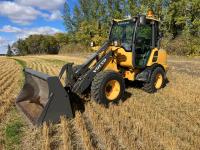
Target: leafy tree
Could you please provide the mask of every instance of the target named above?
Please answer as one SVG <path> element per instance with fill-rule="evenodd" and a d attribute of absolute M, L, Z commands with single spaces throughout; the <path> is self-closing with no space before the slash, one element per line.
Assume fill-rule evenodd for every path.
<path fill-rule="evenodd" d="M 44 37 L 46 39 L 44 41 L 48 42 L 47 43 L 45 47 L 41 47 L 44 48 L 48 49 L 47 50 L 47 53 L 50 54 L 58 54 L 59 50 L 60 46 L 59 48 L 59 44 L 58 41 L 52 36 L 48 36 L 48 35 Z"/>
<path fill-rule="evenodd" d="M 63 18 L 65 27 L 68 32 L 74 32 L 74 27 L 75 29 L 74 25 L 75 27 L 75 23 L 74 23 L 72 15 L 71 15 L 69 6 L 67 2 L 65 2 L 64 7 Z"/>
<path fill-rule="evenodd" d="M 79 0 L 71 12 L 67 1 L 64 5 L 63 18 L 64 23 L 67 33 L 58 33 L 52 36 L 48 35 L 34 35 L 30 36 L 26 39 L 22 40 L 18 40 L 17 46 L 20 51 L 21 55 L 32 54 L 38 54 L 49 53 L 51 54 L 58 53 L 59 49 L 63 49 L 69 46 L 72 51 L 73 47 L 79 43 L 87 47 L 92 40 L 99 45 L 103 43 L 108 36 L 108 32 L 111 25 L 112 19 L 122 19 L 128 16 L 135 16 L 138 14 L 146 14 L 149 9 L 153 10 L 157 18 L 161 20 L 161 31 L 164 32 L 165 37 L 167 40 L 165 43 L 171 43 L 173 42 L 168 40 L 175 40 L 173 48 L 181 41 L 183 41 L 184 50 L 184 54 L 195 54 L 199 53 L 199 46 L 198 42 L 200 37 L 200 5 L 199 0 Z"/>
<path fill-rule="evenodd" d="M 58 54 L 60 47 L 59 43 L 62 44 L 66 41 L 65 36 L 61 34 L 62 35 L 57 34 L 59 35 L 55 35 L 55 37 L 50 35 L 31 35 L 27 38 L 23 40 L 21 39 L 18 40 L 16 48 L 17 47 L 19 50 L 21 55 L 34 54 Z M 61 41 L 58 41 L 59 40 Z"/>
<path fill-rule="evenodd" d="M 7 56 L 12 56 L 12 53 L 11 46 L 8 44 Z"/>
<path fill-rule="evenodd" d="M 54 36 L 54 37 L 59 44 L 60 47 L 64 45 L 68 44 L 70 39 L 69 34 L 61 33 L 56 33 Z"/>
<path fill-rule="evenodd" d="M 25 40 L 20 39 L 15 43 L 17 43 L 16 46 L 19 50 L 21 56 L 22 55 L 30 54 L 29 50 L 28 52 L 28 47 L 26 42 L 25 41 Z"/>

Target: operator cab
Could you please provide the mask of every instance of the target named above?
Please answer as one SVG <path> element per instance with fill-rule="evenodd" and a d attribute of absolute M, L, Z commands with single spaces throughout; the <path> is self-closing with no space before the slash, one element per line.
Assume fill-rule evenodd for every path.
<path fill-rule="evenodd" d="M 158 44 L 159 38 L 157 38 L 159 33 L 158 27 L 159 21 L 155 19 L 151 18 L 147 18 L 144 16 L 139 16 L 131 19 L 123 20 L 113 20 L 113 24 L 111 30 L 109 38 L 109 40 L 114 46 L 118 46 L 122 47 L 125 51 L 129 53 L 133 53 L 132 62 L 133 67 L 139 68 L 143 68 L 147 66 L 146 65 L 150 56 L 152 49 L 158 47 L 157 42 Z M 142 19 L 139 18 L 141 17 Z"/>

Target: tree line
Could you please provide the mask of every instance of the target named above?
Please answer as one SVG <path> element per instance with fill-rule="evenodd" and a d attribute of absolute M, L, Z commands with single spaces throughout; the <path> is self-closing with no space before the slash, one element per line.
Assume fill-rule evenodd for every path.
<path fill-rule="evenodd" d="M 8 51 L 7 53 L 11 55 L 12 51 L 11 50 L 13 48 L 17 50 L 18 50 L 20 55 L 37 54 L 58 54 L 60 47 L 62 43 L 67 43 L 68 41 L 67 35 L 63 33 L 57 33 L 59 34 L 51 35 L 31 35 L 25 39 L 20 39 L 12 45 L 12 48 L 9 45 L 8 47 Z"/>
<path fill-rule="evenodd" d="M 70 11 L 69 6 L 66 2 L 64 8 L 64 23 L 66 28 L 68 32 L 75 35 L 75 40 L 83 41 L 83 39 L 88 40 L 91 36 L 91 31 L 95 35 L 97 40 L 99 40 L 98 38 L 103 36 L 104 39 L 110 26 L 110 23 L 113 18 L 123 19 L 127 16 L 135 16 L 139 14 L 145 14 L 149 9 L 153 10 L 157 18 L 159 18 L 162 20 L 162 24 L 161 28 L 164 33 L 168 33 L 173 35 L 173 38 L 177 37 L 180 33 L 187 32 L 192 35 L 196 36 L 200 36 L 200 5 L 199 0 L 79 0 L 77 5 L 74 7 L 73 14 Z"/>
<path fill-rule="evenodd" d="M 73 14 L 70 10 L 69 5 L 65 2 L 64 10 L 64 14 L 63 18 L 66 29 L 71 38 L 71 41 L 85 44 L 91 41 L 91 40 L 100 45 L 107 37 L 108 32 L 111 24 L 111 20 L 114 18 L 122 19 L 128 16 L 135 16 L 139 14 L 146 14 L 148 10 L 152 10 L 155 14 L 156 18 L 161 20 L 160 30 L 164 33 L 164 38 L 162 44 L 164 48 L 168 49 L 169 53 L 172 53 L 180 55 L 200 55 L 200 4 L 199 0 L 79 0 L 77 5 L 73 8 Z"/>
<path fill-rule="evenodd" d="M 105 39 L 107 38 L 112 19 L 115 18 L 119 19 L 123 19 L 129 16 L 135 16 L 139 14 L 145 14 L 149 10 L 153 10 L 155 16 L 161 20 L 161 24 L 160 26 L 161 30 L 164 34 L 163 46 L 173 53 L 173 51 L 177 52 L 182 55 L 196 54 L 200 55 L 200 46 L 199 42 L 200 32 L 200 5 L 199 0 L 79 0 L 71 12 L 70 5 L 66 2 L 64 5 L 63 18 L 64 25 L 67 32 L 63 34 L 57 34 L 53 36 L 33 35 L 26 39 L 17 41 L 18 47 L 25 54 L 51 53 L 50 54 L 58 53 L 60 49 L 66 49 L 68 45 L 72 45 L 76 46 L 77 43 L 84 45 L 89 45 L 90 42 L 93 41 L 97 44 L 102 44 Z M 179 47 L 177 47 L 177 43 L 179 43 Z"/>

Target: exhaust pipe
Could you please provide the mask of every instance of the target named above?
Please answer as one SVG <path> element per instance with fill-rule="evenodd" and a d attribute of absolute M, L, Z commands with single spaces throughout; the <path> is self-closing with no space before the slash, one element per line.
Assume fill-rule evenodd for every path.
<path fill-rule="evenodd" d="M 36 125 L 40 125 L 44 122 L 50 122 L 55 123 L 59 122 L 60 118 L 60 116 L 64 116 L 68 118 L 72 118 L 73 116 L 71 105 L 68 93 L 62 85 L 58 77 L 54 76 L 53 77 L 33 70 L 31 69 L 26 68 L 25 70 L 24 68 L 25 81 L 24 85 L 19 95 L 16 100 L 16 105 L 19 110 L 29 119 L 32 124 Z"/>

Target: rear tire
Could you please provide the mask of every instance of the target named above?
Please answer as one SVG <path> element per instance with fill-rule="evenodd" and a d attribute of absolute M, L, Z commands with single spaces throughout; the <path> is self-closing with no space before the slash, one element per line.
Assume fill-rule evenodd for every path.
<path fill-rule="evenodd" d="M 91 88 L 91 95 L 92 99 L 94 99 L 97 103 L 102 104 L 106 106 L 108 106 L 108 104 L 112 102 L 113 103 L 118 103 L 123 96 L 124 96 L 125 86 L 124 80 L 120 74 L 113 71 L 103 71 L 99 73 L 95 76 L 95 77 L 92 83 Z"/>
<path fill-rule="evenodd" d="M 147 92 L 149 93 L 153 93 L 160 89 L 164 87 L 165 83 L 165 72 L 161 67 L 157 67 L 154 69 L 153 70 L 151 74 L 150 81 L 143 84 L 143 85 L 142 89 Z"/>

